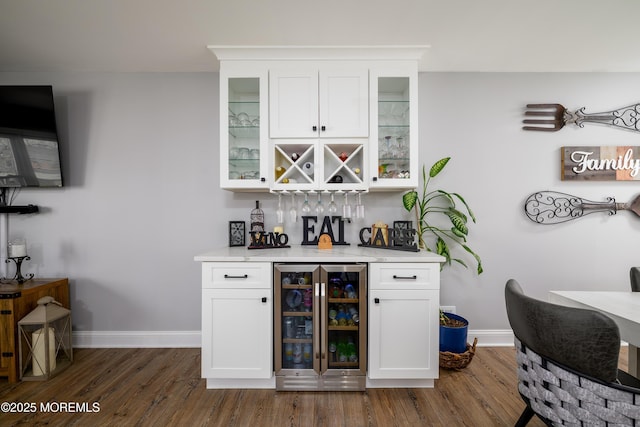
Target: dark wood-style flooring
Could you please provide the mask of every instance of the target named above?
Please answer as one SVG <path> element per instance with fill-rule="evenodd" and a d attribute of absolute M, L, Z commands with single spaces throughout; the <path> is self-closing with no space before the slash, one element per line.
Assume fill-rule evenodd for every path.
<path fill-rule="evenodd" d="M 468 367 L 460 371 L 441 370 L 440 377 L 433 389 L 369 389 L 365 392 L 277 392 L 273 390 L 207 390 L 200 376 L 200 349 L 75 349 L 73 365 L 47 382 L 24 382 L 12 384 L 0 378 L 0 426 L 29 425 L 70 426 L 328 426 L 358 427 L 363 426 L 474 426 L 514 426 L 524 406 L 517 392 L 514 353 L 514 348 L 479 347 L 475 357 Z M 544 426 L 535 417 L 528 426 Z M 626 350 L 622 351 L 621 360 L 626 361 Z"/>

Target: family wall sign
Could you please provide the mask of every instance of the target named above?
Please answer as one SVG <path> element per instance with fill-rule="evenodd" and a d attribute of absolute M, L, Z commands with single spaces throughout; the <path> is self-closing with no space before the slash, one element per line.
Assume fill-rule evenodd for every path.
<path fill-rule="evenodd" d="M 640 146 L 580 146 L 576 147 L 561 147 L 561 180 L 574 181 L 640 181 Z"/>

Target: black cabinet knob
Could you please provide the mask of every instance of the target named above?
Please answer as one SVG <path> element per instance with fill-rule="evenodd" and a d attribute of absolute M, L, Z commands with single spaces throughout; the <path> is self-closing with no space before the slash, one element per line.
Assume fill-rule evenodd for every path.
<path fill-rule="evenodd" d="M 326 131 L 326 127 L 324 125 L 322 126 L 321 127 L 321 131 Z"/>
<path fill-rule="evenodd" d="M 312 128 L 312 129 L 314 132 L 317 131 L 317 126 L 314 125 Z"/>
<path fill-rule="evenodd" d="M 266 180 L 266 178 L 265 177 L 261 177 L 260 180 L 261 182 L 265 182 Z"/>
<path fill-rule="evenodd" d="M 378 178 L 377 177 L 373 177 L 372 179 L 375 183 L 376 182 Z"/>
<path fill-rule="evenodd" d="M 264 303 L 268 302 L 267 301 L 267 297 L 262 297 L 261 301 Z"/>
<path fill-rule="evenodd" d="M 380 303 L 380 299 L 378 298 L 374 298 L 374 302 L 375 304 L 379 304 Z"/>

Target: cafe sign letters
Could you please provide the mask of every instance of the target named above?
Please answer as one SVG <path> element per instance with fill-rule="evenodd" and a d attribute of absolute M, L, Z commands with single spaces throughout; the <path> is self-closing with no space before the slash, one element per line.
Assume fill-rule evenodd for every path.
<path fill-rule="evenodd" d="M 562 180 L 583 181 L 640 181 L 640 146 L 584 146 L 580 147 L 561 147 Z"/>

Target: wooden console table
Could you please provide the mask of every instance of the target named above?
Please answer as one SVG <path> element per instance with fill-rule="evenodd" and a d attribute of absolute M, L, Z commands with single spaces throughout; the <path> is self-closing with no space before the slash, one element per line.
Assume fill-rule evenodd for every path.
<path fill-rule="evenodd" d="M 67 277 L 62 279 L 33 279 L 21 284 L 13 282 L 0 284 L 0 377 L 7 377 L 10 383 L 17 382 L 19 378 L 18 329 L 17 325 L 19 320 L 36 308 L 38 299 L 46 296 L 50 296 L 70 310 L 69 291 L 69 285 Z"/>

